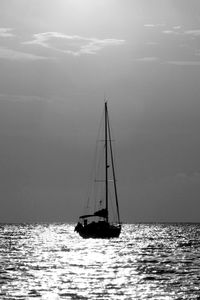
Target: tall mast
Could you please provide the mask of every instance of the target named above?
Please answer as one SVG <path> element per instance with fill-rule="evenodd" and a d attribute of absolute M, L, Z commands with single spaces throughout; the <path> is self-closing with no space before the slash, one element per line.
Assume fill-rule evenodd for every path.
<path fill-rule="evenodd" d="M 107 223 L 108 221 L 108 155 L 107 134 L 108 117 L 107 114 L 107 103 L 105 100 L 105 193 L 106 207 L 106 211 L 107 213 L 106 218 Z"/>
<path fill-rule="evenodd" d="M 111 132 L 110 128 L 109 117 L 107 116 L 108 129 L 109 137 L 110 152 L 111 156 L 112 169 L 113 175 L 114 187 L 115 195 L 116 203 L 117 213 L 118 221 L 120 224 L 120 216 L 119 212 L 118 197 L 117 191 L 116 178 L 114 164 L 114 160 L 112 147 L 111 136 Z"/>

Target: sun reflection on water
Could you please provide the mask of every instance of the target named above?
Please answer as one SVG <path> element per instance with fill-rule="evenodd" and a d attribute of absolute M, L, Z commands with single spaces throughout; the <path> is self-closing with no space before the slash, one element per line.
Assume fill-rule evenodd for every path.
<path fill-rule="evenodd" d="M 136 299 L 198 299 L 200 282 L 199 272 L 200 262 L 199 252 L 200 248 L 200 225 L 188 226 L 184 225 L 146 224 L 124 225 L 120 238 L 111 240 L 91 239 L 84 240 L 74 233 L 74 226 L 69 224 L 36 224 L 34 225 L 5 225 L 0 227 L 0 252 L 1 256 L 0 277 L 0 299 L 5 300 L 24 299 L 29 300 L 36 299 L 40 300 L 89 299 L 115 299 L 119 300 Z"/>

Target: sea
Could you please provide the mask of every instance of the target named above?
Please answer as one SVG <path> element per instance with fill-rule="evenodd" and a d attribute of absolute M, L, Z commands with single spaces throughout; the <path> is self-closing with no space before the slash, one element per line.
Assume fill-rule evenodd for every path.
<path fill-rule="evenodd" d="M 200 224 L 145 224 L 124 224 L 119 238 L 111 239 L 82 239 L 74 230 L 75 224 L 59 223 L 49 224 L 0 224 L 0 300 L 37 300 L 85 299 L 104 300 L 111 299 L 115 300 L 150 299 L 167 300 L 200 299 Z"/>

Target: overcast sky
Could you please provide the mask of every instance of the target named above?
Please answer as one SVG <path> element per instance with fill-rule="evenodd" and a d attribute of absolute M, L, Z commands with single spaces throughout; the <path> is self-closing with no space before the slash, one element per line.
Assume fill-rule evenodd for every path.
<path fill-rule="evenodd" d="M 111 120 L 116 139 L 117 173 L 121 217 L 124 222 L 163 221 L 199 221 L 200 197 L 200 0 L 24 0 L 0 0 L 0 222 L 52 221 L 75 221 L 82 212 L 86 194 L 99 123 L 103 108 L 104 94 L 108 95 Z"/>

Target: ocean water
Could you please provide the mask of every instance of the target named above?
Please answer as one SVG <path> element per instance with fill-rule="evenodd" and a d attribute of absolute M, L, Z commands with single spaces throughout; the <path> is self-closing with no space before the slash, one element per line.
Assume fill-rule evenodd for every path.
<path fill-rule="evenodd" d="M 120 238 L 108 240 L 91 239 L 83 240 L 74 230 L 74 224 L 1 224 L 0 229 L 0 300 L 25 299 L 59 300 L 64 299 L 112 299 L 116 300 L 135 299 L 200 299 L 200 224 L 124 224 Z"/>

